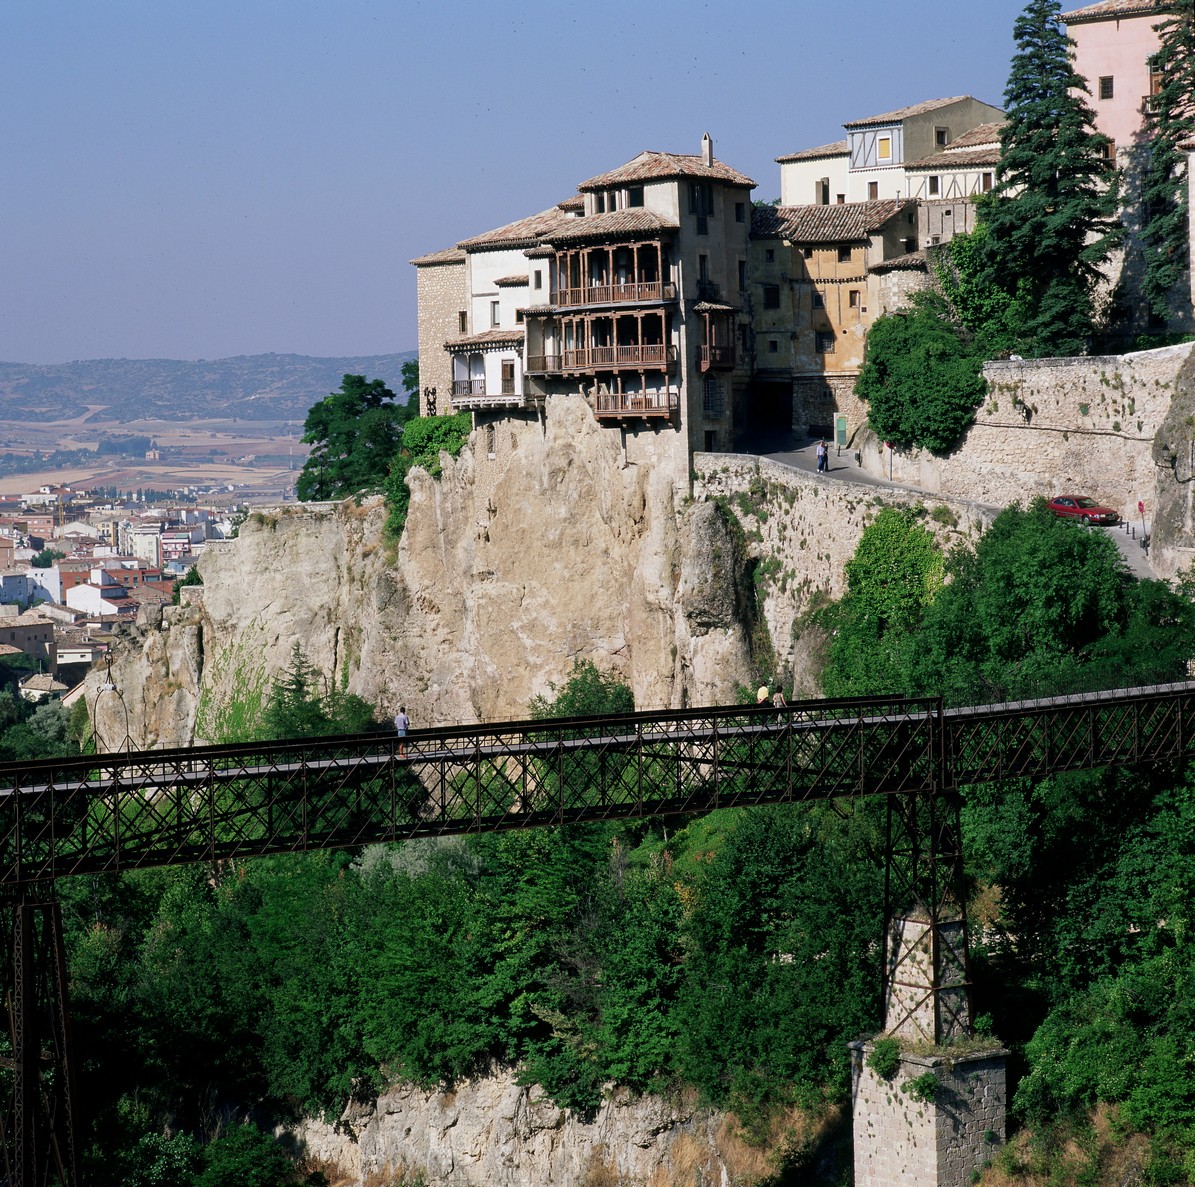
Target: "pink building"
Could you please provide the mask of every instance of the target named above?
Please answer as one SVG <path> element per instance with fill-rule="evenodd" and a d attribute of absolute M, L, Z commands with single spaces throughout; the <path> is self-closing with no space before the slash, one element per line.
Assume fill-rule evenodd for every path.
<path fill-rule="evenodd" d="M 1151 70 L 1151 60 L 1160 45 L 1156 28 L 1172 6 L 1163 0 L 1100 0 L 1096 3 L 1062 14 L 1069 35 L 1075 43 L 1075 69 L 1087 80 L 1097 130 L 1109 137 L 1117 150 L 1126 150 L 1138 142 L 1142 128 L 1145 102 L 1156 89 L 1156 80 Z"/>

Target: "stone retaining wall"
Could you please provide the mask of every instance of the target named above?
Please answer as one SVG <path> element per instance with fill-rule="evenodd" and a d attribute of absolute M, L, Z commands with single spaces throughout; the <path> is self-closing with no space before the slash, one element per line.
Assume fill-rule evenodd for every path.
<path fill-rule="evenodd" d="M 1138 501 L 1147 503 L 1147 519 L 1156 501 L 1158 469 L 1152 456 L 1153 441 L 1170 409 L 1180 371 L 1195 343 L 1118 356 L 996 361 L 984 365 L 989 394 L 961 445 L 947 457 L 936 457 L 923 450 L 896 450 L 891 453 L 891 478 L 931 491 L 999 506 L 1066 492 L 1089 494 L 1119 511 L 1122 516 L 1136 518 Z M 889 450 L 873 438 L 860 444 L 864 469 L 889 477 Z"/>

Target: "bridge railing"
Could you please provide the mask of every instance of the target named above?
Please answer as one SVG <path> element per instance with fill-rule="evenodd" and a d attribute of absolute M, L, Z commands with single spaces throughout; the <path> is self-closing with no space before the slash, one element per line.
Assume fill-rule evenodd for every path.
<path fill-rule="evenodd" d="M 28 764 L 0 764 L 0 883 L 15 886 L 66 875 L 449 834 L 664 814 L 686 814 L 722 807 L 868 794 L 878 790 L 931 790 L 939 776 L 938 702 L 867 698 L 799 703 L 782 710 L 744 706 L 416 730 L 403 740 L 390 733 L 81 757 Z"/>

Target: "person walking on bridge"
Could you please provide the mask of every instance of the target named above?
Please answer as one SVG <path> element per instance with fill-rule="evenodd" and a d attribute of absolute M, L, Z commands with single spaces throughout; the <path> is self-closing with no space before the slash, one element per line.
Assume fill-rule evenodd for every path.
<path fill-rule="evenodd" d="M 406 750 L 405 739 L 408 733 L 410 726 L 410 722 L 405 710 L 405 706 L 402 706 L 394 718 L 394 724 L 399 740 L 399 756 L 406 756 Z"/>

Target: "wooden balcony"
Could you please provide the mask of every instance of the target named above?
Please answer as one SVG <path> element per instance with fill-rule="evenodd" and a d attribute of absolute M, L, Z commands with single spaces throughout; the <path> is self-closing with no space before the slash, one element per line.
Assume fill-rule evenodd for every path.
<path fill-rule="evenodd" d="M 678 392 L 674 389 L 633 393 L 599 392 L 594 399 L 594 413 L 597 418 L 670 418 L 679 406 Z"/>
<path fill-rule="evenodd" d="M 735 365 L 736 354 L 734 346 L 701 346 L 701 371 L 728 369 L 732 369 Z"/>
<path fill-rule="evenodd" d="M 585 287 L 560 289 L 553 293 L 551 300 L 553 305 L 564 307 L 592 305 L 641 304 L 653 302 L 672 301 L 676 300 L 676 285 L 659 281 L 652 281 L 589 286 Z"/>
<path fill-rule="evenodd" d="M 674 374 L 677 364 L 677 352 L 675 347 L 663 344 L 639 344 L 631 345 L 606 346 L 567 350 L 557 354 L 527 357 L 526 372 L 536 374 L 578 371 L 617 370 L 621 368 L 663 370 Z"/>
<path fill-rule="evenodd" d="M 502 379 L 496 388 L 483 379 L 453 381 L 451 391 L 451 399 L 454 410 L 459 411 L 492 408 L 521 408 L 535 402 L 513 379 Z"/>

